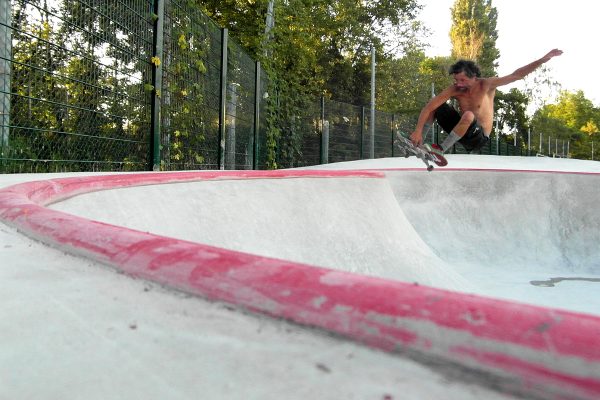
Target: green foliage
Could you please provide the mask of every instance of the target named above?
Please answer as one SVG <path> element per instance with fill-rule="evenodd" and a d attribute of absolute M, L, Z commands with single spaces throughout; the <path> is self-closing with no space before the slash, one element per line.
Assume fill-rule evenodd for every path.
<path fill-rule="evenodd" d="M 252 57 L 256 58 L 260 56 L 263 37 L 265 26 L 265 19 L 268 0 L 195 0 L 189 2 L 194 4 L 211 18 L 219 25 L 229 29 L 230 36 L 235 37 L 243 47 L 247 49 Z"/>
<path fill-rule="evenodd" d="M 420 66 L 420 73 L 426 77 L 427 81 L 434 83 L 434 92 L 437 94 L 449 86 L 453 82 L 448 72 L 450 67 L 453 62 L 453 59 L 449 57 L 437 56 L 438 57 L 428 58 L 423 61 Z"/>
<path fill-rule="evenodd" d="M 205 10 L 222 25 L 230 29 L 230 33 L 255 56 L 259 59 L 271 82 L 270 95 L 267 100 L 269 111 L 268 124 L 268 164 L 272 167 L 290 165 L 300 155 L 301 131 L 298 124 L 308 117 L 309 105 L 321 96 L 341 99 L 354 104 L 367 104 L 369 100 L 370 74 L 370 53 L 372 45 L 376 47 L 379 59 L 384 59 L 383 50 L 384 33 L 390 28 L 411 27 L 418 7 L 416 0 L 380 0 L 365 2 L 357 0 L 290 0 L 283 2 L 275 2 L 273 29 L 265 36 L 265 24 L 268 1 L 204 0 L 202 4 Z M 402 41 L 400 36 L 394 40 Z"/>
<path fill-rule="evenodd" d="M 406 52 L 403 57 L 391 60 L 380 67 L 378 83 L 380 87 L 379 91 L 377 107 L 384 111 L 403 114 L 411 113 L 417 116 L 423 106 L 432 97 L 432 88 L 434 93 L 438 93 L 447 87 L 451 82 L 447 71 L 452 61 L 447 57 L 438 57 L 430 58 L 425 56 L 422 50 L 415 49 Z"/>
<path fill-rule="evenodd" d="M 492 0 L 456 0 L 452 9 L 452 25 L 450 33 L 452 44 L 452 56 L 455 58 L 463 58 L 475 61 L 479 64 L 483 76 L 495 76 L 497 65 L 496 61 L 499 57 L 499 51 L 496 47 L 496 42 L 498 35 L 496 28 L 498 14 L 496 8 L 492 6 Z"/>
<path fill-rule="evenodd" d="M 514 88 L 507 93 L 497 90 L 495 100 L 496 117 L 498 124 L 499 132 L 508 132 L 518 135 L 520 143 L 526 143 L 528 135 L 529 123 L 526 111 L 529 100 L 526 94 Z"/>
<path fill-rule="evenodd" d="M 572 92 L 562 91 L 558 98 L 557 103 L 546 105 L 536 111 L 532 120 L 532 125 L 535 132 L 541 132 L 547 137 L 551 137 L 563 141 L 569 141 L 569 145 L 571 156 L 575 158 L 586 159 L 591 159 L 591 143 L 594 139 L 598 141 L 599 133 L 596 127 L 600 126 L 600 109 L 594 106 L 592 102 L 586 98 L 582 91 Z M 551 143 L 551 147 L 555 147 L 555 143 Z"/>
<path fill-rule="evenodd" d="M 215 112 L 206 107 L 205 98 L 212 95 L 207 87 L 206 66 L 207 54 L 212 51 L 218 54 L 221 48 L 213 48 L 205 24 L 210 26 L 211 21 L 200 13 L 195 2 L 187 0 L 181 3 L 188 8 L 174 7 L 170 12 L 170 18 L 178 23 L 165 26 L 165 36 L 162 90 L 160 95 L 162 120 L 162 140 L 161 157 L 164 161 L 163 169 L 200 169 L 206 164 L 217 165 L 218 161 L 216 152 L 206 152 L 204 148 L 207 137 L 216 137 L 217 133 L 213 128 L 211 132 L 209 121 L 214 117 Z"/>
<path fill-rule="evenodd" d="M 599 111 L 587 97 L 586 99 L 582 90 L 574 92 L 562 91 L 558 98 L 558 103 L 547 107 L 550 117 L 562 120 L 566 126 L 572 129 L 581 130 L 590 122 L 597 126 L 600 121 Z"/>
<path fill-rule="evenodd" d="M 420 70 L 420 66 L 426 58 L 423 52 L 418 50 L 408 52 L 401 58 L 390 60 L 385 63 L 378 68 L 378 85 L 380 88 L 378 91 L 377 108 L 385 111 L 394 113 L 407 112 L 418 113 L 423 105 L 429 97 L 428 85 L 430 84 Z"/>

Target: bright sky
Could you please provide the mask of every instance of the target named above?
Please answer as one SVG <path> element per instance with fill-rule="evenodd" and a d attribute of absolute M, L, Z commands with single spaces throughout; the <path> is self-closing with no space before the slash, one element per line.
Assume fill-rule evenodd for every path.
<path fill-rule="evenodd" d="M 552 77 L 561 84 L 563 89 L 572 91 L 583 90 L 585 94 L 596 106 L 600 106 L 600 77 L 597 72 L 599 28 L 598 11 L 600 11 L 600 2 L 588 0 L 509 0 L 493 0 L 492 5 L 499 11 L 497 24 L 498 38 L 496 45 L 500 51 L 498 74 L 504 75 L 543 56 L 551 49 L 558 48 L 564 51 L 563 55 L 550 61 L 547 65 L 551 68 Z M 430 40 L 431 48 L 426 52 L 428 56 L 446 56 L 450 54 L 450 46 L 449 32 L 451 24 L 450 12 L 455 0 L 419 0 L 425 6 L 420 16 L 432 33 Z"/>

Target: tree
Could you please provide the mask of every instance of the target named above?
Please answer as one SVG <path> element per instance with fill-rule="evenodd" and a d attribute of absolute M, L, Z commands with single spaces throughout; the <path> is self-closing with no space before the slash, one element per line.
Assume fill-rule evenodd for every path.
<path fill-rule="evenodd" d="M 546 105 L 549 99 L 556 99 L 561 90 L 561 85 L 551 75 L 550 67 L 546 65 L 542 65 L 532 73 L 526 76 L 523 81 L 524 85 L 523 91 L 529 99 L 529 107 L 528 114 L 530 114 Z"/>
<path fill-rule="evenodd" d="M 274 14 L 275 23 L 269 35 L 270 40 L 259 40 L 264 32 L 268 0 L 247 1 L 233 0 L 197 0 L 204 10 L 220 24 L 228 28 L 231 34 L 255 57 L 259 58 L 264 67 L 271 70 L 278 79 L 301 82 L 303 91 L 316 95 L 324 94 L 343 101 L 349 96 L 353 99 L 361 99 L 364 95 L 361 80 L 370 81 L 369 75 L 362 77 L 364 69 L 368 71 L 371 47 L 376 46 L 378 59 L 383 59 L 384 46 L 401 51 L 414 42 L 415 33 L 421 28 L 416 20 L 416 12 L 420 7 L 416 0 L 377 0 L 365 2 L 358 0 L 299 0 L 275 1 Z"/>
<path fill-rule="evenodd" d="M 599 111 L 590 100 L 586 98 L 583 91 L 580 90 L 575 92 L 562 91 L 559 95 L 557 104 L 547 106 L 550 116 L 563 121 L 568 127 L 576 130 L 580 130 L 590 123 L 597 125 L 600 121 L 599 116 Z"/>
<path fill-rule="evenodd" d="M 499 51 L 496 47 L 496 42 L 498 35 L 496 28 L 497 18 L 498 14 L 496 8 L 492 6 L 492 0 L 456 0 L 451 10 L 452 24 L 450 32 L 450 36 L 452 44 L 452 56 L 455 58 L 465 58 L 474 61 L 478 63 L 484 76 L 491 76 L 496 75 L 496 68 L 498 65 L 496 61 L 499 57 Z"/>
<path fill-rule="evenodd" d="M 449 73 L 449 69 L 454 60 L 449 57 L 438 56 L 431 58 L 426 58 L 420 65 L 420 72 L 424 77 L 428 81 L 434 85 L 434 92 L 437 94 L 449 86 L 452 82 Z"/>
<path fill-rule="evenodd" d="M 600 124 L 600 109 L 594 106 L 590 100 L 586 98 L 582 91 L 572 92 L 566 91 L 562 91 L 559 95 L 557 103 L 544 106 L 536 111 L 532 120 L 532 125 L 535 132 L 542 132 L 546 138 L 551 137 L 560 141 L 569 141 L 571 156 L 575 158 L 589 159 L 591 156 L 591 142 L 598 132 L 597 128 Z"/>
<path fill-rule="evenodd" d="M 496 117 L 498 124 L 499 132 L 505 132 L 507 131 L 515 133 L 520 139 L 521 143 L 526 143 L 528 135 L 529 123 L 526 111 L 529 100 L 526 94 L 514 88 L 507 93 L 497 91 L 495 99 Z"/>
<path fill-rule="evenodd" d="M 424 100 L 428 98 L 427 93 L 427 84 L 420 73 L 419 68 L 420 63 L 426 58 L 422 51 L 416 50 L 409 52 L 400 58 L 392 58 L 381 64 L 378 69 L 378 79 L 377 83 L 379 88 L 377 102 L 377 108 L 385 111 L 394 113 L 403 112 L 418 112 Z"/>

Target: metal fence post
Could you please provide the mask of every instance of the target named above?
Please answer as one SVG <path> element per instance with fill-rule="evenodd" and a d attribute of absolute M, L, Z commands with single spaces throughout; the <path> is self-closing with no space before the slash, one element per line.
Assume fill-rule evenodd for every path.
<path fill-rule="evenodd" d="M 220 82 L 219 122 L 218 147 L 218 161 L 219 169 L 224 170 L 225 166 L 225 146 L 226 124 L 226 111 L 227 89 L 228 51 L 228 28 L 221 28 L 221 59 Z"/>
<path fill-rule="evenodd" d="M 363 105 L 361 108 L 361 120 L 360 141 L 360 159 L 364 159 L 364 143 L 365 123 L 365 108 Z"/>
<path fill-rule="evenodd" d="M 255 64 L 255 98 L 254 107 L 253 142 L 252 169 L 258 169 L 259 142 L 260 116 L 260 93 L 261 81 L 260 77 L 261 73 L 261 64 L 257 61 Z"/>
<path fill-rule="evenodd" d="M 325 123 L 325 100 L 324 96 L 321 96 L 320 103 L 320 121 L 321 135 L 320 146 L 319 159 L 319 163 L 322 164 L 325 162 L 326 157 L 324 153 L 325 149 L 324 148 Z"/>
<path fill-rule="evenodd" d="M 10 1 L 0 1 L 0 97 L 0 158 L 4 159 L 8 154 L 9 149 L 10 121 L 11 87 L 11 72 L 12 46 L 12 31 L 10 28 L 12 25 L 12 13 Z"/>
<path fill-rule="evenodd" d="M 164 22 L 164 0 L 154 0 L 154 7 L 153 42 L 152 77 L 153 93 L 151 103 L 151 150 L 152 170 L 156 171 L 160 170 L 161 162 L 160 146 L 161 136 L 161 99 L 162 77 L 163 44 Z"/>
<path fill-rule="evenodd" d="M 499 134 L 497 131 L 496 136 L 496 155 L 500 155 L 500 149 L 499 145 L 500 146 L 499 138 Z"/>
<path fill-rule="evenodd" d="M 227 123 L 226 122 L 225 147 L 225 169 L 237 169 L 236 150 L 236 135 L 237 113 L 239 84 L 235 82 L 227 82 L 227 91 L 229 94 L 229 101 L 226 102 L 225 114 Z"/>
<path fill-rule="evenodd" d="M 396 118 L 395 114 L 392 114 L 391 133 L 391 156 L 394 157 L 394 142 L 395 138 L 394 133 L 395 128 Z"/>
<path fill-rule="evenodd" d="M 371 93 L 370 116 L 369 127 L 370 141 L 369 158 L 374 160 L 375 154 L 375 48 L 371 46 Z"/>
<path fill-rule="evenodd" d="M 329 150 L 329 121 L 327 121 L 323 120 L 322 130 L 321 145 L 321 164 L 328 164 L 329 162 L 329 156 L 328 158 Z"/>

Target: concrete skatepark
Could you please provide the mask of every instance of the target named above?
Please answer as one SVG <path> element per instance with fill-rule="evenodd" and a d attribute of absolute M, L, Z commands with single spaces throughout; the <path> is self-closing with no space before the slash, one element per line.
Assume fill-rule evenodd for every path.
<path fill-rule="evenodd" d="M 382 159 L 327 165 L 310 169 L 267 172 L 236 171 L 187 173 L 36 176 L 3 176 L 2 233 L 7 263 L 3 268 L 4 342 L 9 344 L 0 355 L 3 396 L 26 398 L 132 398 L 132 393 L 144 393 L 140 398 L 195 398 L 200 391 L 210 398 L 595 398 L 600 392 L 600 353 L 594 345 L 600 325 L 597 315 L 599 213 L 594 207 L 598 194 L 598 163 L 573 160 L 451 155 L 449 168 L 427 173 L 415 159 Z M 122 378 L 124 373 L 154 378 L 147 385 Z"/>

